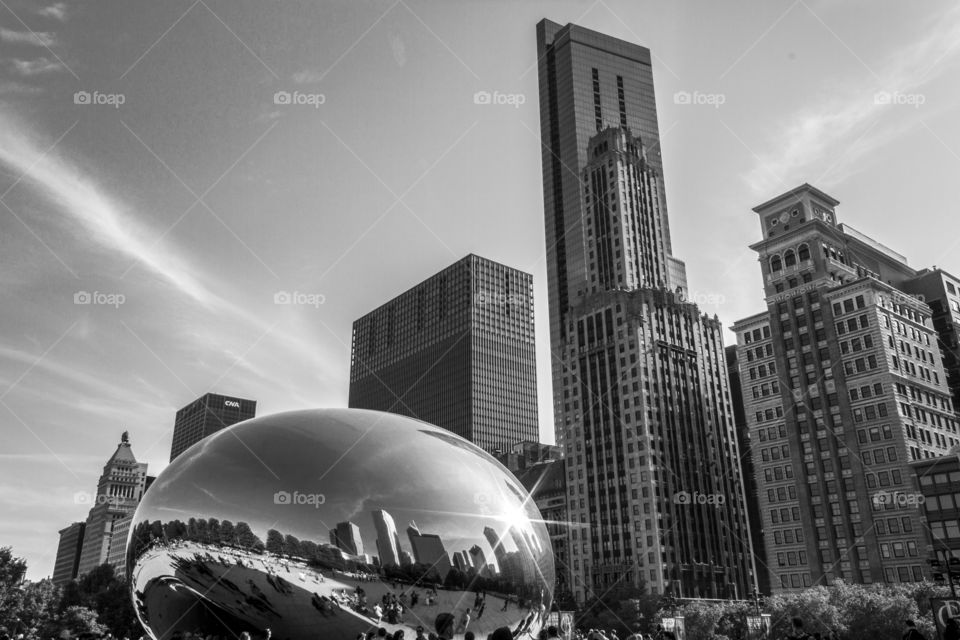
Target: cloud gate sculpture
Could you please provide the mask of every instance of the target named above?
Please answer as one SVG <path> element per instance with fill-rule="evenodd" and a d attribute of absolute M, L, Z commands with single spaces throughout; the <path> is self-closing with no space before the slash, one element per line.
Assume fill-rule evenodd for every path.
<path fill-rule="evenodd" d="M 174 640 L 197 634 L 229 640 L 247 631 L 253 640 L 350 639 L 384 627 L 391 638 L 402 629 L 407 640 L 433 633 L 442 638 L 463 638 L 469 630 L 482 639 L 497 628 L 508 627 L 514 636 L 536 637 L 550 610 L 555 568 L 547 530 L 528 493 L 504 467 L 475 445 L 439 427 L 394 414 L 352 409 L 323 409 L 281 413 L 248 420 L 214 434 L 185 451 L 162 472 L 142 500 L 134 516 L 128 546 L 128 576 L 138 617 L 155 640 Z"/>

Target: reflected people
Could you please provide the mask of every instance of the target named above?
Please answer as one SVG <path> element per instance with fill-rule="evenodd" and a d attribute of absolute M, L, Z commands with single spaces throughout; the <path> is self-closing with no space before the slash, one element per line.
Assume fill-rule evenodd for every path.
<path fill-rule="evenodd" d="M 192 446 L 160 474 L 136 510 L 128 546 L 128 575 L 137 615 L 154 640 L 179 640 L 196 634 L 225 640 L 247 634 L 252 640 L 355 639 L 362 635 L 398 637 L 484 638 L 498 628 L 509 627 L 512 637 L 537 637 L 551 606 L 555 562 L 546 528 L 529 494 L 506 469 L 478 447 L 438 427 L 403 416 L 354 408 L 285 412 L 237 423 Z"/>

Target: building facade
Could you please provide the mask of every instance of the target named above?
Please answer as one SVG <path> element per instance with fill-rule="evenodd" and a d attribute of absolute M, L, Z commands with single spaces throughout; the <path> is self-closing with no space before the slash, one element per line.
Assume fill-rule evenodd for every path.
<path fill-rule="evenodd" d="M 381 567 L 394 566 L 401 566 L 401 556 L 402 548 L 394 519 L 389 513 L 383 510 L 374 510 L 372 515 L 377 535 L 376 545 L 379 557 L 379 563 Z"/>
<path fill-rule="evenodd" d="M 564 447 L 568 505 L 570 589 L 580 603 L 619 584 L 646 585 L 651 593 L 670 593 L 679 597 L 744 597 L 754 586 L 752 556 L 720 322 L 686 301 L 687 287 L 684 263 L 673 256 L 661 168 L 649 50 L 572 25 L 564 27 L 543 20 L 538 26 L 545 213 L 546 220 L 557 443 Z"/>
<path fill-rule="evenodd" d="M 581 173 L 588 160 L 588 143 L 595 134 L 611 125 L 628 129 L 640 137 L 648 150 L 647 160 L 653 172 L 662 175 L 662 164 L 650 50 L 573 24 L 561 25 L 545 19 L 536 25 L 544 201 L 551 345 L 554 351 L 567 339 L 567 324 L 563 318 L 583 293 L 588 252 L 586 247 L 581 198 Z M 667 263 L 667 273 L 649 284 L 686 288 L 685 264 L 671 255 L 666 203 L 662 191 L 657 194 L 659 221 L 666 244 L 661 259 Z M 556 442 L 562 445 L 562 362 L 556 356 L 552 361 Z"/>
<path fill-rule="evenodd" d="M 355 556 L 364 556 L 364 549 L 359 526 L 351 522 L 342 522 L 337 524 L 335 529 L 330 530 L 330 538 L 331 544 L 335 545 L 346 553 Z"/>
<path fill-rule="evenodd" d="M 568 528 L 565 471 L 565 462 L 557 456 L 526 467 L 518 477 L 533 499 L 543 519 L 550 538 L 554 555 L 556 571 L 556 584 L 553 592 L 559 597 L 573 597 L 568 582 L 569 572 L 564 569 L 569 565 L 567 544 Z"/>
<path fill-rule="evenodd" d="M 133 511 L 127 515 L 119 519 L 114 521 L 111 533 L 106 562 L 113 567 L 115 575 L 122 577 L 126 575 L 126 555 L 129 532 L 133 517 Z"/>
<path fill-rule="evenodd" d="M 490 452 L 509 451 L 516 442 L 539 439 L 536 375 L 532 275 L 471 254 L 358 320 L 353 325 L 349 399 L 349 407 L 400 413 L 446 428 Z"/>
<path fill-rule="evenodd" d="M 177 411 L 175 420 L 170 459 L 171 462 L 195 443 L 220 430 L 239 422 L 256 417 L 256 401 L 240 398 L 208 393 Z"/>
<path fill-rule="evenodd" d="M 950 454 L 941 457 L 924 459 L 910 464 L 921 491 L 922 506 L 930 533 L 932 549 L 930 555 L 933 581 L 940 583 L 951 580 L 960 586 L 960 448 L 954 447 Z M 888 553 L 895 553 L 891 548 Z"/>
<path fill-rule="evenodd" d="M 933 325 L 939 336 L 938 343 L 954 405 L 955 411 L 960 411 L 960 279 L 940 269 L 934 268 L 921 270 L 916 277 L 904 283 L 904 290 L 929 306 L 931 310 Z"/>
<path fill-rule="evenodd" d="M 741 468 L 743 475 L 743 486 L 751 537 L 756 580 L 756 589 L 759 594 L 770 594 L 770 573 L 767 569 L 762 517 L 757 494 L 758 487 L 755 481 L 754 461 L 750 454 L 751 448 L 750 431 L 742 398 L 742 383 L 740 377 L 739 361 L 742 351 L 735 345 L 731 345 L 726 348 L 727 366 L 738 444 L 741 455 Z M 761 335 L 764 330 L 761 325 Z M 766 331 L 769 332 L 768 324 Z"/>
<path fill-rule="evenodd" d="M 59 531 L 59 541 L 52 580 L 55 585 L 62 586 L 76 578 L 82 549 L 85 522 L 76 522 Z"/>
<path fill-rule="evenodd" d="M 133 454 L 127 433 L 125 431 L 116 450 L 107 462 L 100 477 L 93 503 L 85 523 L 82 548 L 77 571 L 77 576 L 82 576 L 108 560 L 111 542 L 117 522 L 134 512 L 145 490 L 147 478 L 147 464 L 138 462 Z"/>
<path fill-rule="evenodd" d="M 942 455 L 958 440 L 957 423 L 928 305 L 901 288 L 918 275 L 901 255 L 835 219 L 837 200 L 807 184 L 755 207 L 765 238 L 751 246 L 758 254 L 768 311 L 735 323 L 742 391 L 772 588 L 774 593 L 834 582 L 837 578 L 856 583 L 911 582 L 930 576 L 924 552 L 928 541 L 920 510 L 902 498 L 919 491 L 907 462 Z"/>

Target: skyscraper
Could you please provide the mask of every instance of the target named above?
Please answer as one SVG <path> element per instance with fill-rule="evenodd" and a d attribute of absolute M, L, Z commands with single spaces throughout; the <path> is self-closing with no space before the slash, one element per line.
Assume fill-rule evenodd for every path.
<path fill-rule="evenodd" d="M 926 555 L 928 540 L 919 503 L 917 482 L 907 462 L 946 454 L 958 440 L 958 422 L 937 343 L 931 308 L 918 297 L 903 290 L 919 276 L 902 255 L 836 219 L 837 200 L 806 183 L 755 207 L 764 238 L 750 246 L 759 256 L 767 310 L 736 323 L 743 402 L 750 435 L 769 569 L 774 593 L 838 580 L 861 583 L 918 581 L 930 575 Z"/>
<path fill-rule="evenodd" d="M 175 420 L 170 459 L 171 462 L 192 445 L 206 437 L 230 425 L 255 417 L 257 401 L 208 393 L 177 411 Z"/>
<path fill-rule="evenodd" d="M 76 522 L 59 531 L 59 543 L 52 578 L 53 583 L 58 586 L 62 586 L 76 578 L 82 547 L 85 522 Z"/>
<path fill-rule="evenodd" d="M 359 527 L 355 524 L 351 522 L 341 522 L 336 525 L 336 528 L 330 531 L 331 543 L 347 553 L 353 555 L 364 555 L 364 550 Z"/>
<path fill-rule="evenodd" d="M 735 345 L 726 346 L 727 367 L 730 383 L 730 389 L 739 450 L 742 454 L 741 461 L 742 465 L 744 496 L 749 524 L 756 579 L 756 589 L 759 594 L 770 594 L 769 572 L 766 568 L 766 559 L 763 532 L 763 521 L 760 510 L 757 483 L 753 481 L 755 477 L 754 460 L 749 453 L 751 449 L 751 435 L 747 421 L 745 408 L 742 401 L 742 385 L 739 359 L 745 351 Z"/>
<path fill-rule="evenodd" d="M 570 519 L 569 562 L 571 592 L 582 602 L 618 584 L 647 584 L 653 593 L 671 592 L 678 597 L 744 597 L 753 586 L 752 557 L 720 323 L 686 301 L 686 266 L 673 256 L 663 181 L 649 50 L 573 25 L 561 26 L 545 20 L 537 26 L 544 185 L 554 389 L 557 442 L 564 447 Z"/>
<path fill-rule="evenodd" d="M 116 450 L 107 462 L 98 483 L 96 494 L 85 524 L 82 549 L 76 575 L 81 576 L 108 560 L 110 545 L 116 523 L 134 511 L 145 490 L 147 464 L 138 462 L 133 454 L 127 433 L 124 432 Z"/>
<path fill-rule="evenodd" d="M 921 270 L 916 277 L 904 283 L 903 287 L 906 292 L 917 297 L 931 308 L 933 325 L 939 334 L 938 344 L 953 400 L 955 410 L 960 412 L 960 279 L 940 269 L 934 268 Z"/>
<path fill-rule="evenodd" d="M 349 407 L 386 411 L 414 417 L 448 429 L 488 451 L 508 451 L 518 441 L 539 439 L 533 309 L 532 275 L 471 254 L 354 322 L 353 329 L 349 398 Z"/>
<path fill-rule="evenodd" d="M 389 513 L 383 510 L 374 510 L 372 515 L 377 535 L 376 543 L 381 567 L 392 565 L 400 566 L 401 562 L 400 555 L 401 549 L 394 519 Z"/>
<path fill-rule="evenodd" d="M 612 125 L 629 129 L 642 140 L 647 152 L 647 162 L 654 173 L 661 174 L 662 164 L 650 50 L 570 23 L 566 27 L 545 19 L 537 25 L 537 49 L 539 64 L 539 92 L 551 346 L 554 351 L 567 339 L 567 324 L 563 320 L 569 309 L 583 294 L 588 255 L 580 192 L 583 169 L 588 161 L 588 143 L 595 134 Z M 649 284 L 686 288 L 685 265 L 672 255 L 666 204 L 660 187 L 657 194 L 657 226 L 663 230 L 653 241 L 664 243 L 655 260 L 667 265 L 666 272 Z M 557 443 L 562 443 L 562 362 L 554 357 L 552 365 Z"/>
<path fill-rule="evenodd" d="M 411 522 L 407 530 L 408 537 L 412 548 L 415 562 L 426 565 L 430 568 L 428 572 L 432 572 L 439 576 L 440 580 L 444 580 L 452 567 L 449 556 L 442 541 L 437 534 L 425 534 L 420 531 L 415 522 Z"/>

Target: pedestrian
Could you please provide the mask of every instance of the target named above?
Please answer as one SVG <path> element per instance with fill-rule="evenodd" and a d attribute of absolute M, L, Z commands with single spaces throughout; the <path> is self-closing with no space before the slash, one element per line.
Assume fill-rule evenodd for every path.
<path fill-rule="evenodd" d="M 903 640 L 926 640 L 924 635 L 916 629 L 915 622 L 909 619 L 904 622 L 906 630 L 902 636 Z"/>

